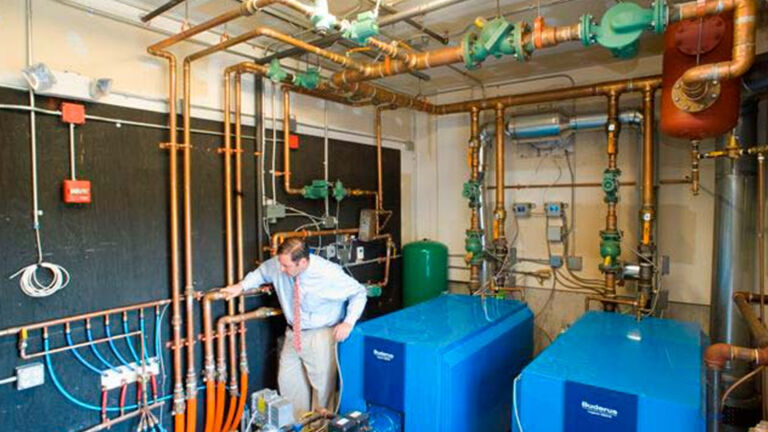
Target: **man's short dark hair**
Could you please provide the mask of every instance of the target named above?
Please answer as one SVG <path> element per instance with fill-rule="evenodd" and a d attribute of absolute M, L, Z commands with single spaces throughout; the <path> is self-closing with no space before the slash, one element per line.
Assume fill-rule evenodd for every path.
<path fill-rule="evenodd" d="M 299 238 L 293 237 L 285 240 L 280 244 L 277 250 L 277 255 L 289 254 L 293 263 L 298 263 L 303 258 L 309 258 L 309 250 L 304 241 Z"/>

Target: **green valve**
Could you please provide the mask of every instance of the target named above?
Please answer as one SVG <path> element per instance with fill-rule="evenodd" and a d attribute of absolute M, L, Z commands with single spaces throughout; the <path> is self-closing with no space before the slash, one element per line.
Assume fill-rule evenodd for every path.
<path fill-rule="evenodd" d="M 582 44 L 586 46 L 597 43 L 611 51 L 614 56 L 621 58 L 630 58 L 637 55 L 640 36 L 645 30 L 650 29 L 659 34 L 665 31 L 668 20 L 668 8 L 665 0 L 658 0 L 651 8 L 647 9 L 630 2 L 619 2 L 606 11 L 601 20 L 600 25 L 596 25 L 591 15 L 583 15 L 581 19 L 580 33 Z"/>
<path fill-rule="evenodd" d="M 619 169 L 606 169 L 603 174 L 602 187 L 605 194 L 604 202 L 609 203 L 617 203 L 619 200 L 619 179 L 621 172 Z"/>
<path fill-rule="evenodd" d="M 332 14 L 328 11 L 327 6 L 325 8 L 321 8 L 315 7 L 313 15 L 310 18 L 311 23 L 312 23 L 315 29 L 322 33 L 324 33 L 332 29 L 336 26 L 337 22 L 337 18 Z"/>
<path fill-rule="evenodd" d="M 366 285 L 367 297 L 376 298 L 380 297 L 382 294 L 382 287 L 378 285 Z"/>
<path fill-rule="evenodd" d="M 601 239 L 600 244 L 600 254 L 603 260 L 599 267 L 602 271 L 614 271 L 621 268 L 621 263 L 618 258 L 621 254 L 621 234 L 617 231 L 601 231 L 600 234 Z"/>
<path fill-rule="evenodd" d="M 305 72 L 295 75 L 293 79 L 293 83 L 298 86 L 311 90 L 316 89 L 319 83 L 320 79 L 320 74 L 318 68 L 310 67 Z"/>
<path fill-rule="evenodd" d="M 475 208 L 479 207 L 480 203 L 481 191 L 481 182 L 477 180 L 470 180 L 464 183 L 462 193 L 462 197 L 463 197 L 469 200 L 469 205 L 471 208 Z"/>
<path fill-rule="evenodd" d="M 351 40 L 361 46 L 366 45 L 368 39 L 379 34 L 379 27 L 377 22 L 377 18 L 372 11 L 367 11 L 362 13 L 358 14 L 357 19 L 345 25 L 342 35 L 345 39 Z"/>
<path fill-rule="evenodd" d="M 333 188 L 333 196 L 336 200 L 337 201 L 341 201 L 348 195 L 348 191 L 345 187 L 344 189 L 343 183 L 339 180 L 337 180 L 334 185 Z"/>
<path fill-rule="evenodd" d="M 467 253 L 467 264 L 477 264 L 482 262 L 483 253 L 482 238 L 482 231 L 466 230 L 465 249 Z"/>
<path fill-rule="evenodd" d="M 525 29 L 525 24 L 521 22 L 516 26 L 501 18 L 496 18 L 488 22 L 483 23 L 482 28 L 479 34 L 468 32 L 463 39 L 462 44 L 465 64 L 468 69 L 474 69 L 480 66 L 487 57 L 492 56 L 499 58 L 503 55 L 514 55 L 520 60 L 524 60 L 528 54 L 522 43 L 523 38 L 522 34 Z"/>
<path fill-rule="evenodd" d="M 273 59 L 270 63 L 267 72 L 267 77 L 275 83 L 279 83 L 283 81 L 287 77 L 288 73 L 283 69 L 277 59 Z"/>
<path fill-rule="evenodd" d="M 324 199 L 328 197 L 329 193 L 329 183 L 324 180 L 313 180 L 310 185 L 304 186 L 303 191 L 303 196 L 308 199 Z"/>

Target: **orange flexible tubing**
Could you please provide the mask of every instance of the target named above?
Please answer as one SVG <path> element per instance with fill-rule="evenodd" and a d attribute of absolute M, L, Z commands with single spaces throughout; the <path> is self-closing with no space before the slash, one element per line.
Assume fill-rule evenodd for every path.
<path fill-rule="evenodd" d="M 247 398 L 248 382 L 248 374 L 248 372 L 241 373 L 240 380 L 240 385 L 241 393 L 234 420 L 230 428 L 230 431 L 237 431 L 237 425 L 239 424 L 244 411 L 244 406 L 246 402 Z"/>
<path fill-rule="evenodd" d="M 206 382 L 206 409 L 205 432 L 212 432 L 215 413 L 215 382 L 210 380 Z"/>
<path fill-rule="evenodd" d="M 179 413 L 174 416 L 174 431 L 184 431 L 185 417 L 184 413 Z"/>
<path fill-rule="evenodd" d="M 222 423 L 224 410 L 225 394 L 225 382 L 220 381 L 217 382 L 216 395 L 216 401 L 215 405 L 216 409 L 215 414 L 215 418 L 213 426 L 213 431 L 216 432 L 220 431 Z"/>
<path fill-rule="evenodd" d="M 197 416 L 197 401 L 196 397 L 187 400 L 187 417 L 186 422 L 187 432 L 196 432 Z"/>
<path fill-rule="evenodd" d="M 230 430 L 236 409 L 237 405 L 237 399 L 238 399 L 236 395 L 231 395 L 229 401 L 229 405 L 227 417 L 225 422 L 220 430 L 221 432 L 225 432 Z"/>

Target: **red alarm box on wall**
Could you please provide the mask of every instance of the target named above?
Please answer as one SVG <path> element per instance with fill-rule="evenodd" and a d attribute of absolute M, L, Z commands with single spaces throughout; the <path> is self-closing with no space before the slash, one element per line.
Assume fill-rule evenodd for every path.
<path fill-rule="evenodd" d="M 63 195 L 63 200 L 65 203 L 80 204 L 84 204 L 91 203 L 92 196 L 91 195 L 91 182 L 87 180 L 64 180 L 62 187 Z"/>

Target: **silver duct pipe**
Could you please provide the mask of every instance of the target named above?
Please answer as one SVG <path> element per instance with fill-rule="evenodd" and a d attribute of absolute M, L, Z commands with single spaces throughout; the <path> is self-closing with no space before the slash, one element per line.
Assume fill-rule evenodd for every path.
<path fill-rule="evenodd" d="M 510 116 L 506 124 L 505 131 L 510 138 L 520 141 L 533 140 L 549 137 L 563 137 L 576 131 L 599 130 L 603 129 L 607 122 L 607 116 L 605 112 L 570 116 L 560 112 L 548 113 L 523 116 Z M 635 110 L 620 112 L 619 119 L 620 123 L 630 125 L 641 125 L 643 117 L 642 113 Z M 494 138 L 495 131 L 495 124 L 487 123 L 482 126 L 480 135 L 483 142 Z"/>
<path fill-rule="evenodd" d="M 712 270 L 710 325 L 710 338 L 712 343 L 727 343 L 739 346 L 751 346 L 749 329 L 732 300 L 734 291 L 754 291 L 757 284 L 756 239 L 756 164 L 753 156 L 734 160 L 719 157 L 716 161 L 715 195 L 714 252 Z M 737 424 L 755 424 L 763 417 L 759 394 L 752 385 L 742 385 L 730 395 L 721 413 L 723 420 L 720 431 L 746 431 L 746 427 L 736 427 Z M 755 146 L 757 139 L 757 100 L 748 100 L 742 104 L 740 118 L 736 130 L 741 146 L 748 147 Z M 722 372 L 720 387 L 725 389 L 749 372 L 750 365 L 740 362 L 730 362 Z M 728 138 L 717 138 L 716 148 L 721 149 L 725 147 Z M 712 399 L 720 396 L 711 394 Z"/>

